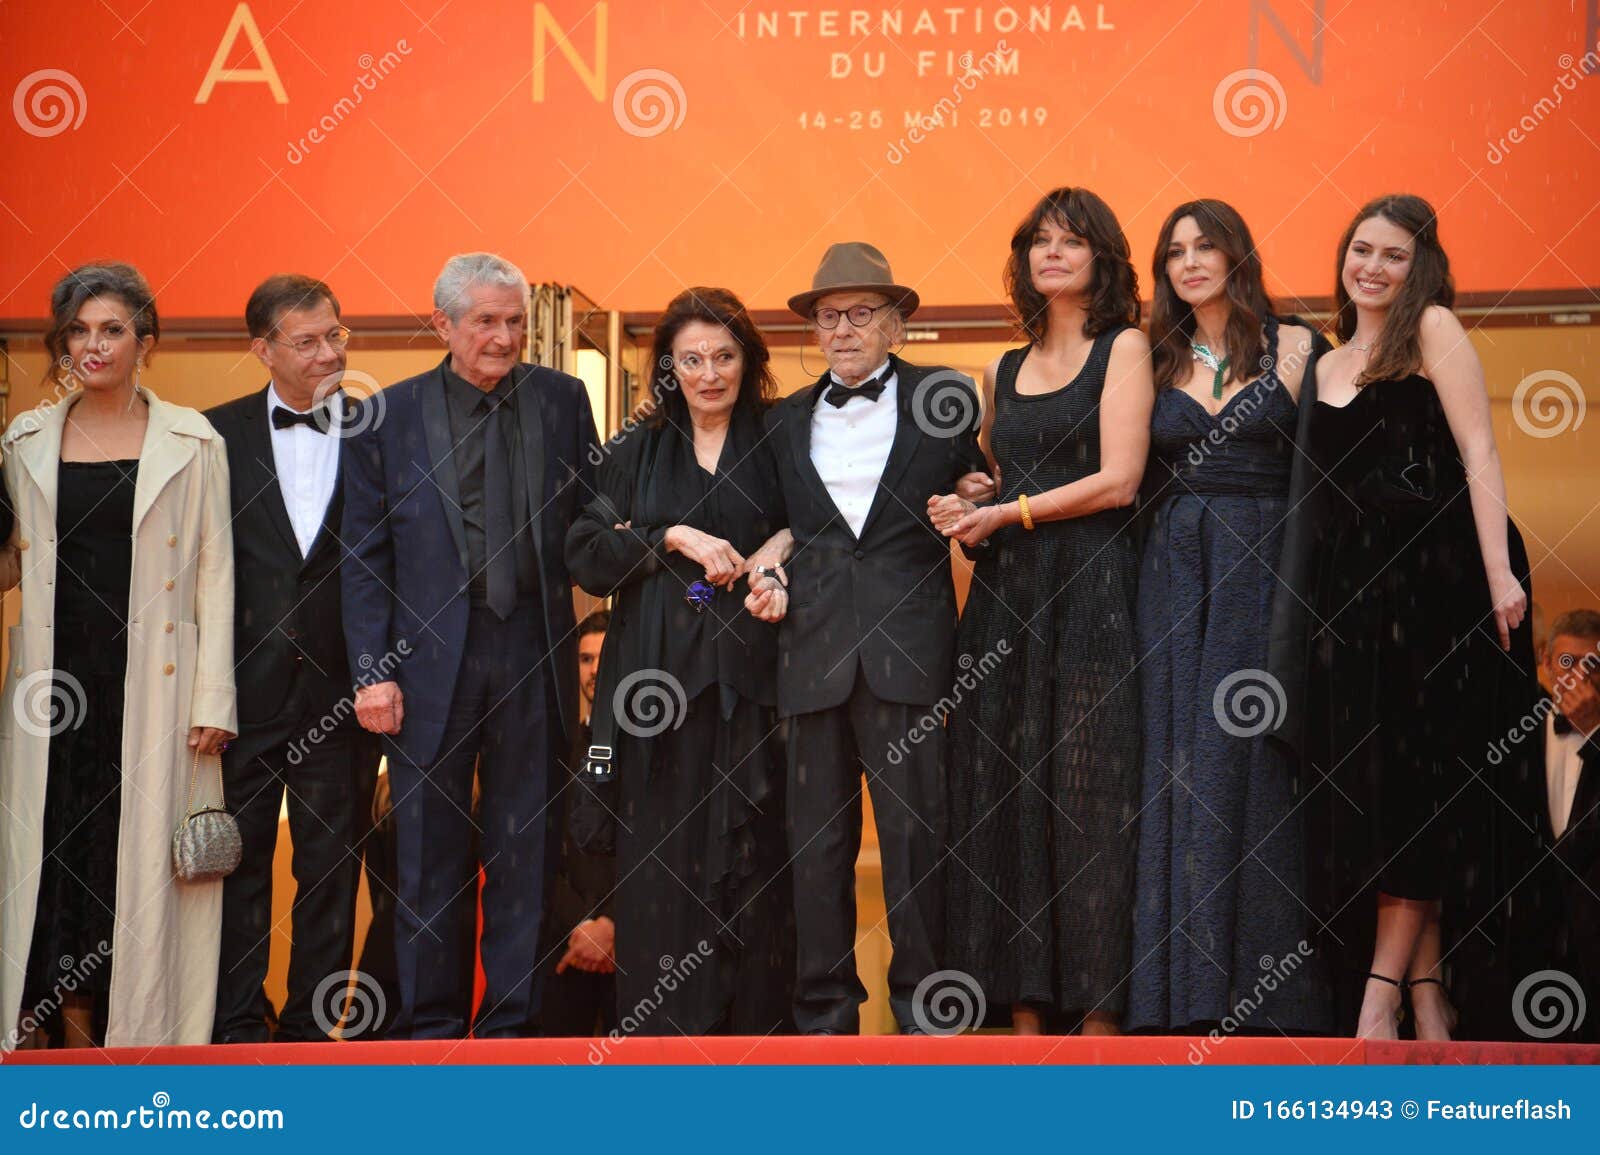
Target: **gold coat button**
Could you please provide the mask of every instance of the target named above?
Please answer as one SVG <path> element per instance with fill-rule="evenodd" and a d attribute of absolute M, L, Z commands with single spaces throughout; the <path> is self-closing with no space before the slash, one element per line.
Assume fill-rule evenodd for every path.
<path fill-rule="evenodd" d="M 174 632 L 175 626 L 174 622 L 169 621 L 165 623 L 164 632 L 169 633 Z"/>
<path fill-rule="evenodd" d="M 164 667 L 163 672 L 167 675 L 172 675 L 175 671 L 175 665 L 172 663 L 167 663 Z"/>
<path fill-rule="evenodd" d="M 165 589 L 169 591 L 173 590 L 175 587 L 175 581 L 169 579 L 165 584 Z"/>
<path fill-rule="evenodd" d="M 178 543 L 178 538 L 175 534 L 169 536 L 167 544 L 171 547 L 176 547 Z"/>

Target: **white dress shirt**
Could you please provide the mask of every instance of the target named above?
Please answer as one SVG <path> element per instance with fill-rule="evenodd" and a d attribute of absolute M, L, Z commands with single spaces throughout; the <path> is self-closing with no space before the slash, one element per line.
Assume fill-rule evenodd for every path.
<path fill-rule="evenodd" d="M 303 557 L 308 554 L 322 526 L 338 475 L 340 439 L 336 434 L 298 425 L 278 430 L 271 423 L 272 409 L 281 408 L 300 413 L 281 399 L 273 384 L 269 384 L 267 413 L 276 473 L 290 522 Z M 335 391 L 328 400 L 330 415 L 336 423 L 343 417 L 342 395 Z"/>
<path fill-rule="evenodd" d="M 1558 839 L 1563 835 L 1568 825 L 1582 767 L 1580 753 L 1587 740 L 1595 731 L 1584 734 L 1575 729 L 1558 736 L 1554 731 L 1555 710 L 1551 710 L 1546 720 L 1546 776 L 1550 818 L 1554 837 Z"/>
<path fill-rule="evenodd" d="M 839 408 L 829 403 L 826 395 L 835 387 L 831 383 L 812 411 L 810 458 L 827 490 L 855 536 L 859 539 L 891 449 L 897 426 L 897 376 L 890 373 L 876 402 L 862 397 L 853 398 Z M 869 378 L 887 370 L 887 359 Z M 830 373 L 833 383 L 842 384 L 836 375 Z"/>

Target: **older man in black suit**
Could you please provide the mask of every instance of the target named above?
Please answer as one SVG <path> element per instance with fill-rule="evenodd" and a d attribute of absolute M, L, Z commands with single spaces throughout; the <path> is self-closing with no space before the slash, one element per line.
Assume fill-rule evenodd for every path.
<path fill-rule="evenodd" d="M 861 840 L 863 771 L 872 790 L 894 954 L 889 973 L 890 1003 L 903 1032 L 917 1031 L 912 997 L 919 981 L 939 968 L 942 950 L 945 789 L 939 741 L 908 740 L 920 719 L 952 687 L 956 616 L 949 543 L 928 521 L 928 498 L 957 489 L 978 496 L 987 479 L 965 477 L 987 468 L 977 442 L 979 403 L 971 380 L 953 370 L 913 365 L 891 354 L 919 300 L 913 289 L 896 283 L 881 251 L 855 241 L 830 247 L 809 290 L 790 299 L 791 309 L 812 324 L 829 369 L 815 384 L 777 404 L 768 420 L 793 538 L 786 617 L 780 635 L 779 708 L 789 725 L 788 815 L 798 930 L 796 1025 L 812 1034 L 856 1033 L 865 992 L 855 970 L 855 864 Z M 754 601 L 775 577 L 759 573 L 752 578 Z"/>
<path fill-rule="evenodd" d="M 481 958 L 487 987 L 472 1032 L 480 1038 L 531 1034 L 537 1005 L 537 941 L 543 905 L 546 811 L 553 751 L 565 747 L 576 712 L 574 609 L 562 545 L 578 505 L 592 497 L 593 464 L 600 456 L 585 386 L 573 376 L 519 362 L 528 313 L 527 280 L 513 264 L 493 254 L 472 252 L 449 260 L 435 283 L 433 324 L 450 351 L 438 367 L 389 387 L 374 399 L 368 428 L 346 441 L 343 584 L 347 649 L 359 683 L 355 709 L 363 727 L 386 738 L 397 845 L 396 965 L 401 1004 L 389 1034 L 399 1038 L 454 1038 L 467 1034 L 476 860 L 472 845 L 480 844 L 484 878 Z M 473 838 L 472 791 L 475 770 L 481 789 L 481 831 Z"/>

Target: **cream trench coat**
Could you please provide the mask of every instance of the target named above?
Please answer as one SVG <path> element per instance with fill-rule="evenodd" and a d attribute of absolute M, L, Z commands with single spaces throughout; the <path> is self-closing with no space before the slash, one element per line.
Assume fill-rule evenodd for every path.
<path fill-rule="evenodd" d="M 188 730 L 197 724 L 237 732 L 233 655 L 233 580 L 229 485 L 224 442 L 200 413 L 161 400 L 141 389 L 150 409 L 135 490 L 114 936 L 106 1046 L 206 1044 L 211 1038 L 219 957 L 222 883 L 180 884 L 173 876 L 170 842 L 185 812 L 193 754 L 187 746 Z M 74 390 L 58 403 L 18 415 L 1 441 L 4 475 L 18 522 L 0 580 L 21 584 L 21 621 L 10 630 L 0 730 L 0 1047 L 13 1044 L 19 1020 L 33 1009 L 21 1006 L 40 878 L 49 738 L 46 727 L 28 723 L 24 703 L 44 697 L 52 671 L 57 479 L 64 421 L 80 393 Z M 202 759 L 195 805 L 216 801 L 221 786 L 216 758 Z"/>

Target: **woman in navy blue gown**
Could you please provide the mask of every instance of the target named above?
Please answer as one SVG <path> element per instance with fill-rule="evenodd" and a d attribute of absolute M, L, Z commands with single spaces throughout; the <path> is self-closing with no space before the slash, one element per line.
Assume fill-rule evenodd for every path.
<path fill-rule="evenodd" d="M 1281 697 L 1264 668 L 1288 494 L 1301 381 L 1326 342 L 1297 319 L 1274 316 L 1253 239 L 1239 213 L 1219 200 L 1197 200 L 1179 206 L 1166 218 L 1155 253 L 1151 341 L 1155 397 L 1144 496 L 1147 526 L 1140 573 L 1137 620 L 1144 741 L 1129 1028 L 1180 1032 L 1236 1022 L 1248 1032 L 1319 1032 L 1328 1027 L 1326 996 L 1308 929 L 1302 827 L 1288 765 L 1266 735 Z"/>

